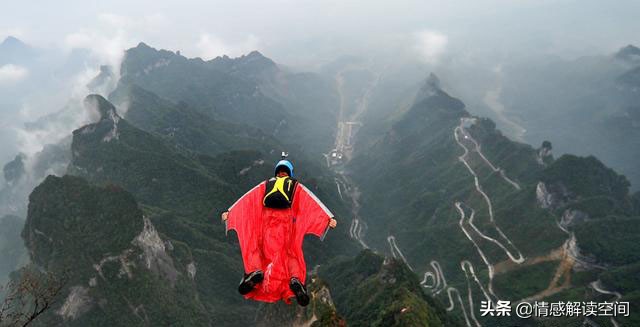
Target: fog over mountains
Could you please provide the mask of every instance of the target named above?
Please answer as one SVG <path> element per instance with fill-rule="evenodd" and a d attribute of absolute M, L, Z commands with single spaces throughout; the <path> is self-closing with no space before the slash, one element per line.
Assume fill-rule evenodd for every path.
<path fill-rule="evenodd" d="M 173 325 L 196 326 L 443 326 L 550 325 L 633 326 L 640 323 L 640 247 L 640 42 L 629 14 L 638 4 L 623 2 L 590 24 L 585 22 L 602 7 L 594 2 L 507 2 L 495 0 L 490 10 L 478 4 L 409 3 L 393 7 L 336 3 L 324 6 L 304 1 L 298 8 L 285 1 L 270 7 L 255 3 L 241 14 L 227 4 L 205 15 L 173 5 L 132 4 L 128 14 L 105 13 L 99 5 L 52 26 L 45 42 L 39 27 L 26 22 L 22 28 L 0 26 L 0 35 L 11 33 L 0 46 L 0 284 L 18 280 L 32 270 L 65 277 L 65 283 L 52 306 L 32 323 L 37 326 Z M 312 303 L 306 308 L 246 301 L 235 290 L 243 269 L 236 234 L 226 235 L 218 216 L 240 196 L 271 174 L 282 150 L 290 152 L 298 178 L 335 213 L 339 223 L 323 242 L 309 236 L 305 243 Z M 480 302 L 518 301 L 630 301 L 632 315 L 615 317 L 557 317 L 546 319 L 480 316 Z M 49 4 L 32 11 L 46 24 Z M 5 25 L 32 21 L 7 17 Z M 542 16 L 549 18 L 545 27 L 533 23 Z M 388 17 L 395 12 L 405 18 L 402 22 Z M 276 12 L 291 15 L 277 23 Z"/>

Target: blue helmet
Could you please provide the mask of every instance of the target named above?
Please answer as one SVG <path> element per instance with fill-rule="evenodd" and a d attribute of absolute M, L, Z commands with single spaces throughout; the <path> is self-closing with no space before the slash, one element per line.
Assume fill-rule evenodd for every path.
<path fill-rule="evenodd" d="M 293 178 L 294 176 L 294 169 L 293 165 L 290 161 L 286 160 L 281 160 L 276 164 L 275 169 L 275 174 L 277 174 L 278 168 L 283 166 L 289 169 L 289 176 Z"/>

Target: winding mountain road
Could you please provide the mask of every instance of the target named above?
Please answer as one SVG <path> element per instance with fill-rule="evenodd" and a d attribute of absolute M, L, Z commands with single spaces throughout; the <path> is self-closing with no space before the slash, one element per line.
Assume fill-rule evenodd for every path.
<path fill-rule="evenodd" d="M 478 153 L 478 154 L 483 160 L 490 168 L 494 172 L 498 172 L 505 181 L 511 185 L 517 190 L 521 190 L 520 185 L 516 182 L 512 180 L 506 175 L 505 170 L 501 168 L 496 166 L 489 160 L 486 157 L 481 150 L 481 146 L 464 128 L 464 123 L 475 122 L 475 118 L 461 118 L 460 130 L 463 134 L 464 138 L 470 140 L 474 145 L 474 151 Z"/>
<path fill-rule="evenodd" d="M 431 290 L 431 292 L 435 295 L 439 294 L 442 290 L 447 289 L 447 282 L 441 267 L 438 261 L 433 260 L 429 263 L 435 272 L 427 271 L 424 273 L 422 282 L 420 284 L 424 287 Z M 434 284 L 430 285 L 427 285 L 428 276 L 432 276 L 434 280 Z"/>
<path fill-rule="evenodd" d="M 450 312 L 451 311 L 455 308 L 455 302 L 454 302 L 452 293 L 455 293 L 456 295 L 462 311 L 465 322 L 467 327 L 472 327 L 471 323 L 467 314 L 467 311 L 464 305 L 464 303 L 461 296 L 459 292 L 456 288 L 450 287 L 447 289 L 447 293 L 450 304 L 446 309 L 446 310 Z"/>
<path fill-rule="evenodd" d="M 496 166 L 482 153 L 480 144 L 464 129 L 464 124 L 471 122 L 466 118 L 462 118 L 459 125 L 454 128 L 454 139 L 464 152 L 458 159 L 462 162 L 473 177 L 475 189 L 486 202 L 489 213 L 489 222 L 500 237 L 512 250 L 508 249 L 502 242 L 485 234 L 474 224 L 475 210 L 467 205 L 471 212 L 468 217 L 461 201 L 456 202 L 455 206 L 460 215 L 459 226 L 469 241 L 473 244 L 482 260 L 487 267 L 489 280 L 486 288 L 477 276 L 474 268 L 470 261 L 464 260 L 460 262 L 460 268 L 465 274 L 468 291 L 467 295 L 470 315 L 468 314 L 459 291 L 453 287 L 448 287 L 447 283 L 439 263 L 433 259 L 430 263 L 434 271 L 425 271 L 421 286 L 431 290 L 432 294 L 436 295 L 442 291 L 446 290 L 450 305 L 446 310 L 451 311 L 455 306 L 454 295 L 458 298 L 467 326 L 481 326 L 474 313 L 474 303 L 471 285 L 471 279 L 478 286 L 486 300 L 491 303 L 498 299 L 493 289 L 494 268 L 487 256 L 464 225 L 466 221 L 477 235 L 501 248 L 509 259 L 516 264 L 522 264 L 526 259 L 513 243 L 502 231 L 495 222 L 492 203 L 488 195 L 483 191 L 476 173 L 467 160 L 470 152 L 469 148 L 464 144 L 460 137 L 473 144 L 474 150 L 492 171 L 500 174 L 501 178 L 517 191 L 521 190 L 520 185 L 508 177 L 503 169 Z M 393 257 L 401 259 L 412 269 L 396 242 L 395 236 L 391 235 L 387 238 Z M 429 279 L 433 279 L 433 283 L 428 284 Z"/>
<path fill-rule="evenodd" d="M 468 265 L 471 274 L 474 279 L 484 292 L 482 285 L 477 278 L 473 269 L 473 267 L 470 262 L 465 260 L 461 262 L 461 268 L 464 272 L 467 283 L 467 292 L 469 307 L 469 311 L 472 319 L 476 325 L 478 327 L 482 326 L 477 319 L 475 315 L 473 296 L 471 285 L 469 278 L 469 272 L 465 269 L 465 265 Z M 492 303 L 491 299 L 487 297 L 487 302 Z M 485 296 L 487 296 L 486 294 L 485 292 Z"/>
<path fill-rule="evenodd" d="M 411 271 L 415 271 L 413 269 L 406 259 L 406 258 L 398 247 L 396 243 L 395 236 L 391 235 L 387 237 L 387 241 L 389 244 L 391 251 L 392 254 L 394 258 L 399 258 L 408 266 Z"/>
<path fill-rule="evenodd" d="M 484 252 L 464 225 L 467 216 L 462 202 L 458 201 L 454 204 L 460 215 L 459 227 L 476 249 L 483 262 L 487 267 L 489 280 L 486 289 L 477 276 L 471 262 L 467 260 L 460 261 L 460 267 L 465 274 L 467 285 L 467 297 L 469 308 L 469 315 L 458 290 L 452 287 L 447 287 L 440 265 L 435 261 L 430 261 L 434 272 L 428 271 L 424 273 L 422 284 L 425 288 L 431 289 L 434 295 L 446 288 L 450 304 L 447 310 L 451 311 L 455 308 L 454 295 L 457 295 L 467 326 L 481 326 L 475 315 L 474 308 L 474 303 L 471 285 L 471 278 L 476 283 L 486 300 L 491 303 L 498 299 L 493 289 L 494 268 Z M 459 125 L 454 128 L 454 139 L 464 152 L 458 159 L 462 162 L 473 177 L 476 190 L 484 199 L 489 212 L 490 223 L 501 237 L 516 253 L 516 256 L 501 242 L 485 234 L 474 224 L 475 210 L 467 205 L 471 211 L 467 222 L 472 228 L 474 232 L 482 238 L 495 244 L 502 249 L 510 260 L 517 264 L 521 264 L 526 260 L 522 254 L 496 224 L 494 218 L 492 203 L 488 195 L 483 191 L 476 173 L 468 162 L 467 159 L 470 152 L 460 139 L 460 136 L 472 143 L 475 151 L 493 172 L 498 172 L 502 178 L 517 191 L 521 190 L 520 185 L 508 177 L 503 169 L 497 167 L 482 153 L 480 144 L 463 128 L 465 124 L 471 122 L 468 118 L 462 118 Z M 391 236 L 387 239 L 392 249 L 392 253 L 395 257 L 396 254 L 406 260 L 395 242 L 395 238 Z M 434 279 L 434 283 L 430 285 L 426 284 L 429 278 Z"/>
<path fill-rule="evenodd" d="M 608 295 L 612 295 L 615 297 L 614 301 L 618 301 L 622 298 L 622 294 L 618 292 L 605 290 L 600 280 L 598 280 L 591 283 L 590 286 L 593 289 L 597 292 L 601 294 Z M 614 327 L 618 327 L 620 326 L 618 322 L 612 317 L 609 319 Z"/>
<path fill-rule="evenodd" d="M 482 250 L 471 236 L 469 232 L 464 228 L 464 222 L 466 215 L 464 209 L 460 206 L 462 206 L 462 202 L 456 202 L 455 206 L 458 211 L 460 215 L 459 225 L 461 229 L 465 235 L 472 243 L 478 252 L 478 253 L 487 267 L 489 280 L 488 284 L 488 288 L 489 292 L 493 297 L 497 298 L 493 290 L 494 267 L 490 262 Z M 472 211 L 472 215 L 474 215 L 474 211 Z"/>
<path fill-rule="evenodd" d="M 477 151 L 495 172 L 496 167 L 481 154 L 478 143 L 464 130 L 464 124 L 469 122 L 469 118 L 461 118 L 460 123 L 457 127 L 454 128 L 454 137 L 459 146 L 464 150 L 464 153 L 458 158 L 472 175 L 474 179 L 474 184 L 477 192 L 482 195 L 488 208 L 490 224 L 497 232 L 503 240 L 507 242 L 517 253 L 516 257 L 499 241 L 484 234 L 471 222 L 472 226 L 481 237 L 495 244 L 501 248 L 511 260 L 517 263 L 522 263 L 525 259 L 522 254 L 507 236 L 506 236 L 495 222 L 492 204 L 491 200 L 488 195 L 484 192 L 479 182 L 479 179 L 476 173 L 467 161 L 467 158 L 470 152 L 466 146 L 460 141 L 460 134 L 467 140 L 469 140 L 476 145 Z M 516 189 L 520 189 L 519 185 L 517 185 Z"/>
<path fill-rule="evenodd" d="M 337 73 L 335 77 L 335 82 L 339 98 L 339 110 L 337 126 L 337 131 L 333 149 L 326 154 L 324 154 L 328 167 L 332 168 L 340 177 L 335 179 L 336 187 L 340 198 L 345 201 L 345 194 L 351 202 L 351 209 L 352 218 L 349 232 L 349 236 L 360 244 L 363 249 L 369 248 L 364 241 L 364 235 L 368 225 L 359 217 L 360 205 L 359 200 L 360 196 L 360 192 L 357 186 L 353 183 L 349 177 L 339 166 L 343 165 L 351 159 L 353 150 L 353 140 L 358 128 L 363 125 L 359 122 L 360 117 L 368 108 L 369 104 L 369 100 L 382 75 L 372 72 L 374 78 L 366 87 L 363 91 L 362 96 L 356 100 L 357 105 L 353 113 L 349 114 L 347 108 L 347 99 L 345 89 L 345 80 L 342 74 L 351 69 L 368 69 L 364 67 L 349 65 Z"/>

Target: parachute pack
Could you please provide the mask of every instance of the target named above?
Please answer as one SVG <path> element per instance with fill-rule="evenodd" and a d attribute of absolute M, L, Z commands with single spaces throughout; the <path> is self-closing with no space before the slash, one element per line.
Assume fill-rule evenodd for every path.
<path fill-rule="evenodd" d="M 273 177 L 266 181 L 265 195 L 263 199 L 263 204 L 265 207 L 277 209 L 283 209 L 290 208 L 293 200 L 297 182 L 294 178 L 287 177 Z"/>

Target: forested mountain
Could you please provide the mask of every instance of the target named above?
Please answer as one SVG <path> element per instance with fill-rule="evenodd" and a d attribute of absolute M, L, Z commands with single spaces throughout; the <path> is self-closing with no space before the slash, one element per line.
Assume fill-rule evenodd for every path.
<path fill-rule="evenodd" d="M 622 298 L 634 304 L 638 292 L 627 272 L 638 264 L 637 245 L 639 240 L 637 230 L 639 208 L 630 193 L 628 180 L 604 165 L 597 158 L 564 155 L 555 160 L 551 155 L 552 145 L 549 141 L 537 148 L 511 141 L 500 133 L 491 120 L 470 115 L 462 102 L 441 90 L 436 76 L 431 76 L 417 95 L 415 103 L 407 110 L 390 114 L 383 129 L 363 130 L 359 142 L 367 146 L 358 149 L 349 167 L 362 192 L 361 215 L 366 222 L 365 238 L 370 245 L 388 243 L 389 254 L 406 261 L 413 271 L 424 276 L 423 284 L 436 297 L 451 303 L 471 321 L 490 325 L 502 322 L 497 318 L 481 318 L 477 311 L 481 300 L 535 300 L 548 299 L 583 301 L 611 298 L 594 291 L 594 284 L 623 293 Z M 629 281 L 626 285 L 605 282 L 611 273 Z M 458 302 L 457 295 L 468 290 L 473 301 Z M 622 317 L 618 320 L 623 324 L 633 325 L 634 320 Z M 514 323 L 535 325 L 536 321 L 524 320 Z"/>
<path fill-rule="evenodd" d="M 330 136 L 335 124 L 336 114 L 338 106 L 337 97 L 331 83 L 314 74 L 290 73 L 278 67 L 275 63 L 258 52 L 237 58 L 220 57 L 207 62 L 199 58 L 189 59 L 177 53 L 164 50 L 157 50 L 142 43 L 136 47 L 128 50 L 122 64 L 120 86 L 136 85 L 176 103 L 183 103 L 218 120 L 253 126 L 272 136 L 277 137 L 286 144 L 309 147 L 317 152 L 325 150 L 330 144 Z"/>

